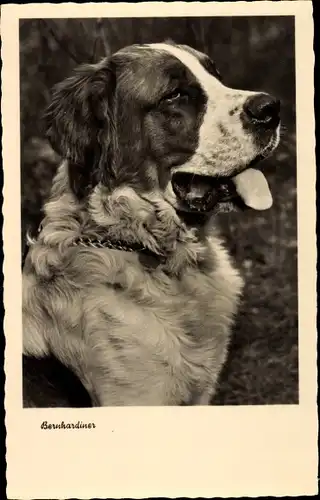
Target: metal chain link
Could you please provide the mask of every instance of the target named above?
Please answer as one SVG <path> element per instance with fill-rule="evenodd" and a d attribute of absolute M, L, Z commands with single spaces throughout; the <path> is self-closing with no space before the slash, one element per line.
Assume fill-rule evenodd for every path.
<path fill-rule="evenodd" d="M 92 240 L 91 238 L 87 237 L 79 237 L 78 239 L 74 241 L 72 245 L 75 246 L 79 245 L 85 247 L 89 247 L 98 249 L 105 248 L 130 252 L 132 252 L 136 251 L 135 249 L 129 246 L 125 246 L 120 242 L 118 241 L 114 243 L 108 240 L 103 241 L 98 239 L 96 240 Z M 141 251 L 148 250 L 142 244 L 139 250 Z"/>
<path fill-rule="evenodd" d="M 72 246 L 76 246 L 89 247 L 97 249 L 109 248 L 110 249 L 123 251 L 130 252 L 145 252 L 153 254 L 159 258 L 163 258 L 163 255 L 159 255 L 155 254 L 146 247 L 144 245 L 140 245 L 134 244 L 131 246 L 119 241 L 113 242 L 109 240 L 93 239 L 89 237 L 79 237 L 71 243 Z M 27 244 L 29 246 L 37 241 L 35 240 L 33 241 L 28 241 Z M 38 228 L 38 235 L 42 229 L 42 222 Z"/>

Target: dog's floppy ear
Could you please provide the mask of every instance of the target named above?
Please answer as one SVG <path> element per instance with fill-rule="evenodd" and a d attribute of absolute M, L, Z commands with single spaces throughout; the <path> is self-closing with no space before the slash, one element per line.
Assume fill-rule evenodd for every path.
<path fill-rule="evenodd" d="M 53 148 L 64 158 L 69 160 L 69 174 L 71 186 L 77 193 L 90 185 L 97 182 L 99 175 L 104 175 L 108 166 L 112 175 L 113 152 L 116 138 L 115 123 L 115 74 L 106 60 L 94 65 L 83 65 L 76 69 L 73 75 L 57 85 L 53 90 L 52 101 L 45 113 L 44 118 L 47 130 L 47 136 Z M 102 164 L 104 172 L 99 172 Z"/>

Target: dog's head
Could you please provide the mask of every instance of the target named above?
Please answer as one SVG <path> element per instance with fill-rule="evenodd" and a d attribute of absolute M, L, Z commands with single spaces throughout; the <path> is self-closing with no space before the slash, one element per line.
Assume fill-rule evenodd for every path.
<path fill-rule="evenodd" d="M 223 207 L 232 206 L 234 201 L 259 209 L 268 208 L 273 201 L 263 173 L 250 167 L 259 160 L 270 154 L 279 142 L 280 102 L 265 93 L 236 90 L 224 86 L 212 61 L 205 55 L 185 46 L 169 43 L 162 44 L 137 45 L 126 48 L 95 65 L 86 65 L 77 70 L 74 75 L 57 86 L 50 106 L 46 114 L 49 138 L 54 148 L 68 161 L 70 183 L 76 195 L 82 196 L 96 184 L 101 183 L 111 190 L 122 185 L 130 186 L 140 192 L 158 190 L 179 211 L 211 212 Z"/>

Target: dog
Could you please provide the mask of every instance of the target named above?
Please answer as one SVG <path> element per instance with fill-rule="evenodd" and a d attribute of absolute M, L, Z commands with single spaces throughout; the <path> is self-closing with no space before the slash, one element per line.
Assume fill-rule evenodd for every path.
<path fill-rule="evenodd" d="M 53 182 L 50 198 L 44 208 L 44 217 L 37 238 L 29 238 L 29 249 L 23 271 L 23 321 L 24 407 L 57 406 L 208 405 L 214 396 L 221 370 L 226 360 L 230 338 L 243 288 L 243 280 L 232 262 L 216 224 L 217 213 L 248 208 L 263 210 L 271 207 L 272 198 L 265 176 L 253 165 L 273 152 L 279 143 L 280 101 L 265 93 L 232 89 L 224 85 L 215 65 L 208 56 L 190 47 L 169 42 L 129 46 L 95 64 L 82 66 L 56 87 L 45 115 L 48 140 L 63 159 Z"/>

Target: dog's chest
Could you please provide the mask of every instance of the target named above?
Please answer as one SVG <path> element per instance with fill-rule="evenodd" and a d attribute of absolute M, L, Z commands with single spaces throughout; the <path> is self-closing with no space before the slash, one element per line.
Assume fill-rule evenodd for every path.
<path fill-rule="evenodd" d="M 100 335 L 106 335 L 110 365 L 116 366 L 118 380 L 123 384 L 129 380 L 132 385 L 142 390 L 147 380 L 152 390 L 153 404 L 179 404 L 179 402 L 190 400 L 192 393 L 200 391 L 214 383 L 224 361 L 229 337 L 229 329 L 235 306 L 235 292 L 218 269 L 209 275 L 196 270 L 186 269 L 180 279 L 169 278 L 159 273 L 155 275 L 146 274 L 140 281 L 140 286 L 132 286 L 130 290 L 116 291 L 106 297 L 103 314 L 108 313 L 111 322 Z M 141 402 L 147 392 L 140 396 Z"/>
<path fill-rule="evenodd" d="M 222 276 L 217 272 L 208 275 L 192 269 L 186 269 L 182 278 L 177 285 L 179 292 L 176 297 L 163 297 L 163 301 L 171 304 L 164 315 L 158 316 L 156 308 L 153 313 L 162 326 L 165 336 L 176 338 L 175 348 L 178 353 L 177 357 L 183 365 L 183 370 L 188 365 L 191 377 L 202 376 L 197 372 L 203 370 L 207 373 L 211 371 L 211 367 L 217 362 L 221 352 L 225 348 L 229 335 L 229 328 L 235 308 L 235 297 Z M 169 343 L 167 343 L 168 352 L 171 348 Z M 166 355 L 170 358 L 170 351 Z"/>
<path fill-rule="evenodd" d="M 85 268 L 87 273 L 78 275 L 84 279 L 81 309 L 82 313 L 83 339 L 93 356 L 91 360 L 93 383 L 96 387 L 103 405 L 116 404 L 164 404 L 179 404 L 190 400 L 192 393 L 202 391 L 214 383 L 225 359 L 231 323 L 236 309 L 238 294 L 241 288 L 241 281 L 229 261 L 220 251 L 210 272 L 191 267 L 185 267 L 179 277 L 169 275 L 160 268 L 147 271 L 132 255 L 124 260 L 122 253 L 110 266 L 109 253 L 94 251 L 81 254 L 81 269 Z M 80 261 L 75 260 L 76 265 L 80 270 Z"/>

